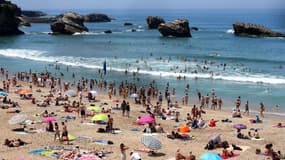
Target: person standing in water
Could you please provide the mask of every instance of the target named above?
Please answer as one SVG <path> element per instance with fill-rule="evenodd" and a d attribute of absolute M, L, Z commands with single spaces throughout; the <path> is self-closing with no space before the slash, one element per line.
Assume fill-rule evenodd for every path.
<path fill-rule="evenodd" d="M 260 117 L 264 118 L 264 116 L 263 112 L 265 111 L 265 107 L 263 103 L 261 101 L 260 106 Z"/>
<path fill-rule="evenodd" d="M 247 99 L 245 106 L 245 110 L 244 114 L 248 116 L 249 114 L 249 104 Z"/>

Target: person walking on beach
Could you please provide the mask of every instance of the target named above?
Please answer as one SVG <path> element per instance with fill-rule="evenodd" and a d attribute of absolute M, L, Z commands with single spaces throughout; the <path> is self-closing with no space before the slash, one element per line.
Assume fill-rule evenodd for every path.
<path fill-rule="evenodd" d="M 107 129 L 112 132 L 113 130 L 113 119 L 109 114 L 108 117 L 108 122 L 107 127 L 108 125 Z"/>
<path fill-rule="evenodd" d="M 121 104 L 122 116 L 125 116 L 126 106 L 127 105 L 125 100 L 123 100 L 123 102 Z"/>
<path fill-rule="evenodd" d="M 222 104 L 223 103 L 221 97 L 220 97 L 218 101 L 218 110 L 221 110 Z"/>
<path fill-rule="evenodd" d="M 80 114 L 82 121 L 85 120 L 86 116 L 86 109 L 85 105 L 81 104 L 79 110 L 80 110 Z"/>
<path fill-rule="evenodd" d="M 126 110 L 127 116 L 129 119 L 130 115 L 130 105 L 128 101 L 126 104 Z"/>
<path fill-rule="evenodd" d="M 127 160 L 126 155 L 126 150 L 130 149 L 128 147 L 123 144 L 125 143 L 121 143 L 120 145 L 121 159 L 122 160 Z"/>
<path fill-rule="evenodd" d="M 68 146 L 69 145 L 68 132 L 67 127 L 63 121 L 62 123 L 62 130 L 61 143 L 63 141 L 67 141 Z"/>
<path fill-rule="evenodd" d="M 249 115 L 249 103 L 247 99 L 245 106 L 245 110 L 244 114 Z"/>
<path fill-rule="evenodd" d="M 239 109 L 241 102 L 240 96 L 238 96 L 238 98 L 236 100 L 236 110 L 240 110 Z"/>
<path fill-rule="evenodd" d="M 57 122 L 55 122 L 54 127 L 55 131 L 54 140 L 55 142 L 57 138 L 60 140 L 60 132 L 59 127 Z"/>
<path fill-rule="evenodd" d="M 265 111 L 265 107 L 263 103 L 261 101 L 260 106 L 260 117 L 264 118 L 264 116 L 263 112 Z"/>

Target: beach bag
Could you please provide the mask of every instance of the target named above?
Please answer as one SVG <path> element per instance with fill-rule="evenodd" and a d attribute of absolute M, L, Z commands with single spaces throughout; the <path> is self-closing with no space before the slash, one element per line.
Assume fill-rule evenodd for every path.
<path fill-rule="evenodd" d="M 104 133 L 105 131 L 105 129 L 103 128 L 98 128 L 97 132 L 100 133 Z"/>

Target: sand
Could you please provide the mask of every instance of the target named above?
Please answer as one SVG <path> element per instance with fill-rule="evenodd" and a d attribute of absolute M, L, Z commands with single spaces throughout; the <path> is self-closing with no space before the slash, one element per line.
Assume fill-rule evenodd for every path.
<path fill-rule="evenodd" d="M 202 115 L 208 124 L 211 118 L 218 120 L 217 127 L 191 130 L 191 135 L 195 136 L 194 140 L 185 141 L 177 140 L 172 140 L 166 137 L 166 133 L 153 136 L 162 142 L 162 149 L 158 151 L 158 155 L 154 157 L 142 152 L 141 154 L 143 160 L 165 160 L 173 158 L 177 148 L 181 148 L 181 153 L 185 155 L 191 150 L 197 158 L 201 154 L 207 152 L 204 148 L 212 134 L 217 133 L 222 133 L 221 140 L 227 140 L 229 143 L 248 148 L 244 151 L 233 151 L 241 156 L 230 158 L 234 160 L 242 160 L 265 159 L 265 157 L 255 155 L 255 149 L 259 148 L 263 151 L 265 150 L 264 146 L 268 143 L 272 143 L 274 149 L 284 151 L 285 128 L 276 128 L 272 127 L 283 120 L 279 118 L 272 118 L 265 117 L 264 120 L 268 123 L 262 124 L 250 124 L 249 119 L 254 117 L 254 115 L 246 116 L 242 118 L 231 118 L 231 113 L 228 111 L 213 111 L 206 108 L 206 114 Z M 64 108 L 54 105 L 54 103 L 47 107 L 38 107 L 29 100 L 21 100 L 18 94 L 13 93 L 17 88 L 12 86 L 10 90 L 9 98 L 19 103 L 22 108 L 22 114 L 28 114 L 31 120 L 40 120 L 43 118 L 33 116 L 34 114 L 43 112 L 45 110 L 56 113 L 60 117 L 66 115 L 72 115 L 76 116 L 76 120 L 67 122 L 69 133 L 76 137 L 81 136 L 87 136 L 92 138 L 92 140 L 99 139 L 104 139 L 113 141 L 114 145 L 101 145 L 87 141 L 72 141 L 73 145 L 62 144 L 66 148 L 72 148 L 78 145 L 82 149 L 103 149 L 107 151 L 112 151 L 113 153 L 108 155 L 106 159 L 111 160 L 115 160 L 120 159 L 120 153 L 119 146 L 121 142 L 129 147 L 127 154 L 129 160 L 129 153 L 135 149 L 142 149 L 146 147 L 141 143 L 142 131 L 146 126 L 137 126 L 133 125 L 138 116 L 147 115 L 138 111 L 145 109 L 142 106 L 134 104 L 134 100 L 129 98 L 125 99 L 131 103 L 131 117 L 122 117 L 121 111 L 117 110 L 113 110 L 111 115 L 114 119 L 114 128 L 120 128 L 122 132 L 118 134 L 102 133 L 95 133 L 99 127 L 104 128 L 104 125 L 83 125 L 77 113 L 73 113 L 57 112 Z M 9 148 L 3 145 L 0 148 L 0 158 L 11 160 L 21 157 L 25 159 L 43 160 L 52 158 L 37 155 L 30 155 L 28 151 L 41 148 L 50 145 L 62 145 L 58 142 L 54 142 L 53 137 L 53 133 L 39 133 L 23 135 L 15 134 L 11 129 L 19 127 L 19 125 L 9 125 L 8 120 L 15 114 L 11 113 L 6 113 L 7 109 L 0 109 L 0 120 L 2 123 L 0 126 L 0 137 L 1 144 L 6 137 L 10 139 L 19 138 L 32 143 L 25 146 L 14 148 Z M 239 123 L 246 124 L 248 128 L 263 128 L 258 132 L 264 140 L 257 141 L 249 140 L 241 140 L 236 137 L 236 130 L 231 125 Z M 185 125 L 185 121 L 176 122 L 173 120 L 163 120 L 157 117 L 156 121 L 161 124 L 165 131 L 170 132 L 177 126 Z M 109 108 L 117 104 L 111 100 L 118 99 L 121 103 L 122 97 L 114 97 L 110 100 L 105 91 L 100 91 L 96 98 L 101 101 L 94 104 L 98 105 L 103 102 L 109 103 L 104 108 Z M 48 94 L 48 89 L 44 88 L 40 88 L 33 86 L 33 96 L 38 100 L 43 99 L 42 95 Z M 190 113 L 192 105 L 184 106 L 179 110 L 181 113 L 180 119 L 185 119 L 186 113 Z M 233 123 L 222 123 L 221 120 L 227 118 L 231 119 Z M 28 127 L 42 128 L 46 127 L 46 124 L 42 124 Z M 90 105 L 86 98 L 82 99 L 86 107 Z M 221 153 L 222 149 L 216 149 L 211 152 Z M 88 117 L 83 123 L 91 122 L 91 117 Z M 132 128 L 138 128 L 140 131 L 131 131 Z M 28 88 L 28 84 L 23 82 L 24 88 Z M 241 131 L 246 135 L 249 129 Z M 76 96 L 70 100 L 80 100 Z M 36 92 L 36 89 L 42 89 L 41 93 Z M 4 88 L 1 82 L 0 88 Z M 82 95 L 88 95 L 85 91 Z M 167 106 L 164 102 L 162 106 Z"/>

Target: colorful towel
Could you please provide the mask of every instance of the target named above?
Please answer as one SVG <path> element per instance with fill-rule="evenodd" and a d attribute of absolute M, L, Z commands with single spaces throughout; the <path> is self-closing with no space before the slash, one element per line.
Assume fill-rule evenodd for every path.
<path fill-rule="evenodd" d="M 75 141 L 86 141 L 92 139 L 90 137 L 84 136 L 80 136 L 76 138 Z"/>
<path fill-rule="evenodd" d="M 31 154 L 35 154 L 36 155 L 46 151 L 45 149 L 39 149 L 35 150 L 32 150 L 27 153 Z"/>
<path fill-rule="evenodd" d="M 97 144 L 104 145 L 109 145 L 113 144 L 113 142 L 108 140 L 104 140 L 99 139 L 92 141 Z"/>
<path fill-rule="evenodd" d="M 239 156 L 239 154 L 234 154 L 233 156 L 229 157 L 227 157 L 224 155 L 221 156 L 223 160 L 224 159 L 228 159 Z"/>

